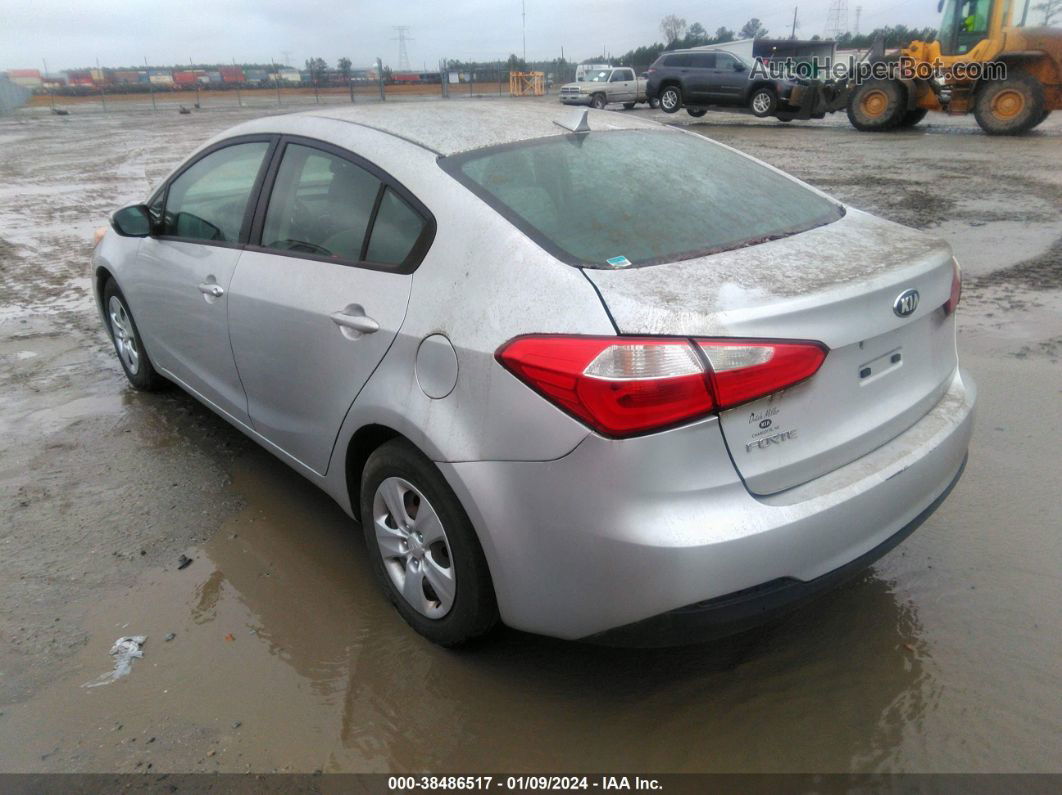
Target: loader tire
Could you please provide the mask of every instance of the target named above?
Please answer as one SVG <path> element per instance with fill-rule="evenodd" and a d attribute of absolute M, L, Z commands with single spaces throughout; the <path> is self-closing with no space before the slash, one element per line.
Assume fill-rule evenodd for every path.
<path fill-rule="evenodd" d="M 917 108 L 906 111 L 898 126 L 904 128 L 910 128 L 915 126 L 921 122 L 926 116 L 929 110 L 922 108 Z"/>
<path fill-rule="evenodd" d="M 1005 80 L 988 82 L 977 94 L 975 108 L 975 120 L 987 135 L 1018 135 L 1030 130 L 1043 120 L 1046 109 L 1046 99 L 1042 84 L 1033 76 L 1019 72 L 1013 74 Z"/>
<path fill-rule="evenodd" d="M 906 103 L 906 90 L 901 83 L 891 80 L 872 80 L 858 86 L 850 97 L 847 110 L 849 121 L 857 130 L 872 132 L 892 130 L 901 124 L 907 112 Z"/>
<path fill-rule="evenodd" d="M 1049 110 L 1045 110 L 1041 117 L 1039 121 L 1038 121 L 1033 125 L 1033 129 L 1034 128 L 1045 122 L 1052 112 Z"/>

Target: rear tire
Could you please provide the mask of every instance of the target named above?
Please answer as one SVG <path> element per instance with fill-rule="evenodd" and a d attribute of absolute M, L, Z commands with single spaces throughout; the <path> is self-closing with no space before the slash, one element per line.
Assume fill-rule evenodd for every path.
<path fill-rule="evenodd" d="M 676 113 L 682 106 L 682 97 L 680 89 L 676 86 L 670 85 L 662 89 L 659 96 L 659 101 L 660 109 L 664 112 L 670 114 Z"/>
<path fill-rule="evenodd" d="M 592 95 L 590 104 L 592 108 L 601 110 L 605 109 L 608 103 L 605 95 L 601 93 L 597 93 Z"/>
<path fill-rule="evenodd" d="M 144 346 L 137 326 L 134 320 L 126 299 L 113 279 L 107 279 L 102 294 L 107 328 L 124 372 L 130 384 L 136 389 L 143 391 L 156 391 L 165 387 L 168 382 L 155 371 Z"/>
<path fill-rule="evenodd" d="M 492 630 L 499 618 L 491 576 L 479 540 L 460 502 L 434 464 L 405 440 L 393 440 L 374 450 L 366 463 L 361 482 L 360 515 L 373 573 L 391 603 L 410 626 L 433 643 L 450 647 L 460 645 Z"/>
<path fill-rule="evenodd" d="M 1043 87 L 1034 76 L 1018 72 L 1005 80 L 989 82 L 978 92 L 975 107 L 975 118 L 984 132 L 989 135 L 1016 135 L 1029 131 L 1043 120 L 1046 110 L 1046 99 Z"/>
<path fill-rule="evenodd" d="M 703 108 L 687 108 L 687 113 L 692 117 L 697 118 L 701 118 L 707 113 L 707 109 Z"/>
<path fill-rule="evenodd" d="M 776 113 L 778 105 L 777 93 L 771 88 L 766 86 L 762 86 L 754 90 L 749 99 L 749 107 L 755 117 L 762 118 L 768 117 Z"/>
<path fill-rule="evenodd" d="M 902 128 L 910 128 L 915 126 L 921 122 L 926 116 L 929 110 L 922 108 L 918 108 L 909 110 L 905 113 L 898 126 Z"/>
<path fill-rule="evenodd" d="M 906 89 L 898 81 L 884 80 L 871 80 L 859 86 L 853 93 L 848 103 L 847 114 L 850 122 L 857 130 L 872 132 L 888 131 L 896 128 L 902 121 L 906 113 Z"/>

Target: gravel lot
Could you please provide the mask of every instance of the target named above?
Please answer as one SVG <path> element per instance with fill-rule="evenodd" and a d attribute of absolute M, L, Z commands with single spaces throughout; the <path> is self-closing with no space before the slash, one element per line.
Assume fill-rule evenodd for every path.
<path fill-rule="evenodd" d="M 980 386 L 979 419 L 966 475 L 937 515 L 868 574 L 776 627 L 712 646 L 652 652 L 605 650 L 501 631 L 479 647 L 457 653 L 434 648 L 411 633 L 373 588 L 359 535 L 330 500 L 180 391 L 147 396 L 129 390 L 93 308 L 88 277 L 91 234 L 111 209 L 138 200 L 200 141 L 263 110 L 106 114 L 75 109 L 65 118 L 30 110 L 0 120 L 0 702 L 0 771 L 811 771 L 1057 771 L 1062 719 L 1060 472 L 1055 442 L 1062 414 L 1062 112 L 1023 139 L 988 139 L 969 120 L 932 117 L 913 131 L 886 135 L 857 134 L 842 118 L 790 125 L 715 112 L 700 120 L 632 110 L 692 128 L 766 160 L 859 207 L 948 239 L 968 276 L 960 317 L 960 356 Z M 149 637 L 129 676 L 105 687 L 83 687 L 113 667 L 109 649 L 117 636 Z"/>

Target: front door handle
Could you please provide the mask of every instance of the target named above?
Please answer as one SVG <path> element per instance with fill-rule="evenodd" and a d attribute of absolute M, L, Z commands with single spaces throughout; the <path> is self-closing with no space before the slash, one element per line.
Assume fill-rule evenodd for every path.
<path fill-rule="evenodd" d="M 205 295 L 211 296 L 215 298 L 219 298 L 223 296 L 225 292 L 223 288 L 218 284 L 214 282 L 205 282 L 198 285 L 199 291 Z"/>
<path fill-rule="evenodd" d="M 361 307 L 355 305 L 344 310 L 333 313 L 329 316 L 334 323 L 342 328 L 361 334 L 372 334 L 380 329 L 379 323 L 365 315 Z"/>

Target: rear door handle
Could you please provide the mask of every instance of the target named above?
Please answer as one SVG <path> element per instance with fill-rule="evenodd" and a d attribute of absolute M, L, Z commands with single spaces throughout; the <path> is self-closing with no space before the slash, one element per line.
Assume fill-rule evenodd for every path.
<path fill-rule="evenodd" d="M 378 322 L 362 313 L 352 314 L 349 308 L 345 310 L 332 313 L 330 317 L 334 323 L 342 328 L 363 334 L 369 334 L 377 332 L 380 327 Z"/>
<path fill-rule="evenodd" d="M 211 296 L 215 298 L 219 298 L 224 295 L 225 291 L 219 284 L 212 282 L 204 282 L 197 286 L 199 291 L 205 295 Z"/>

